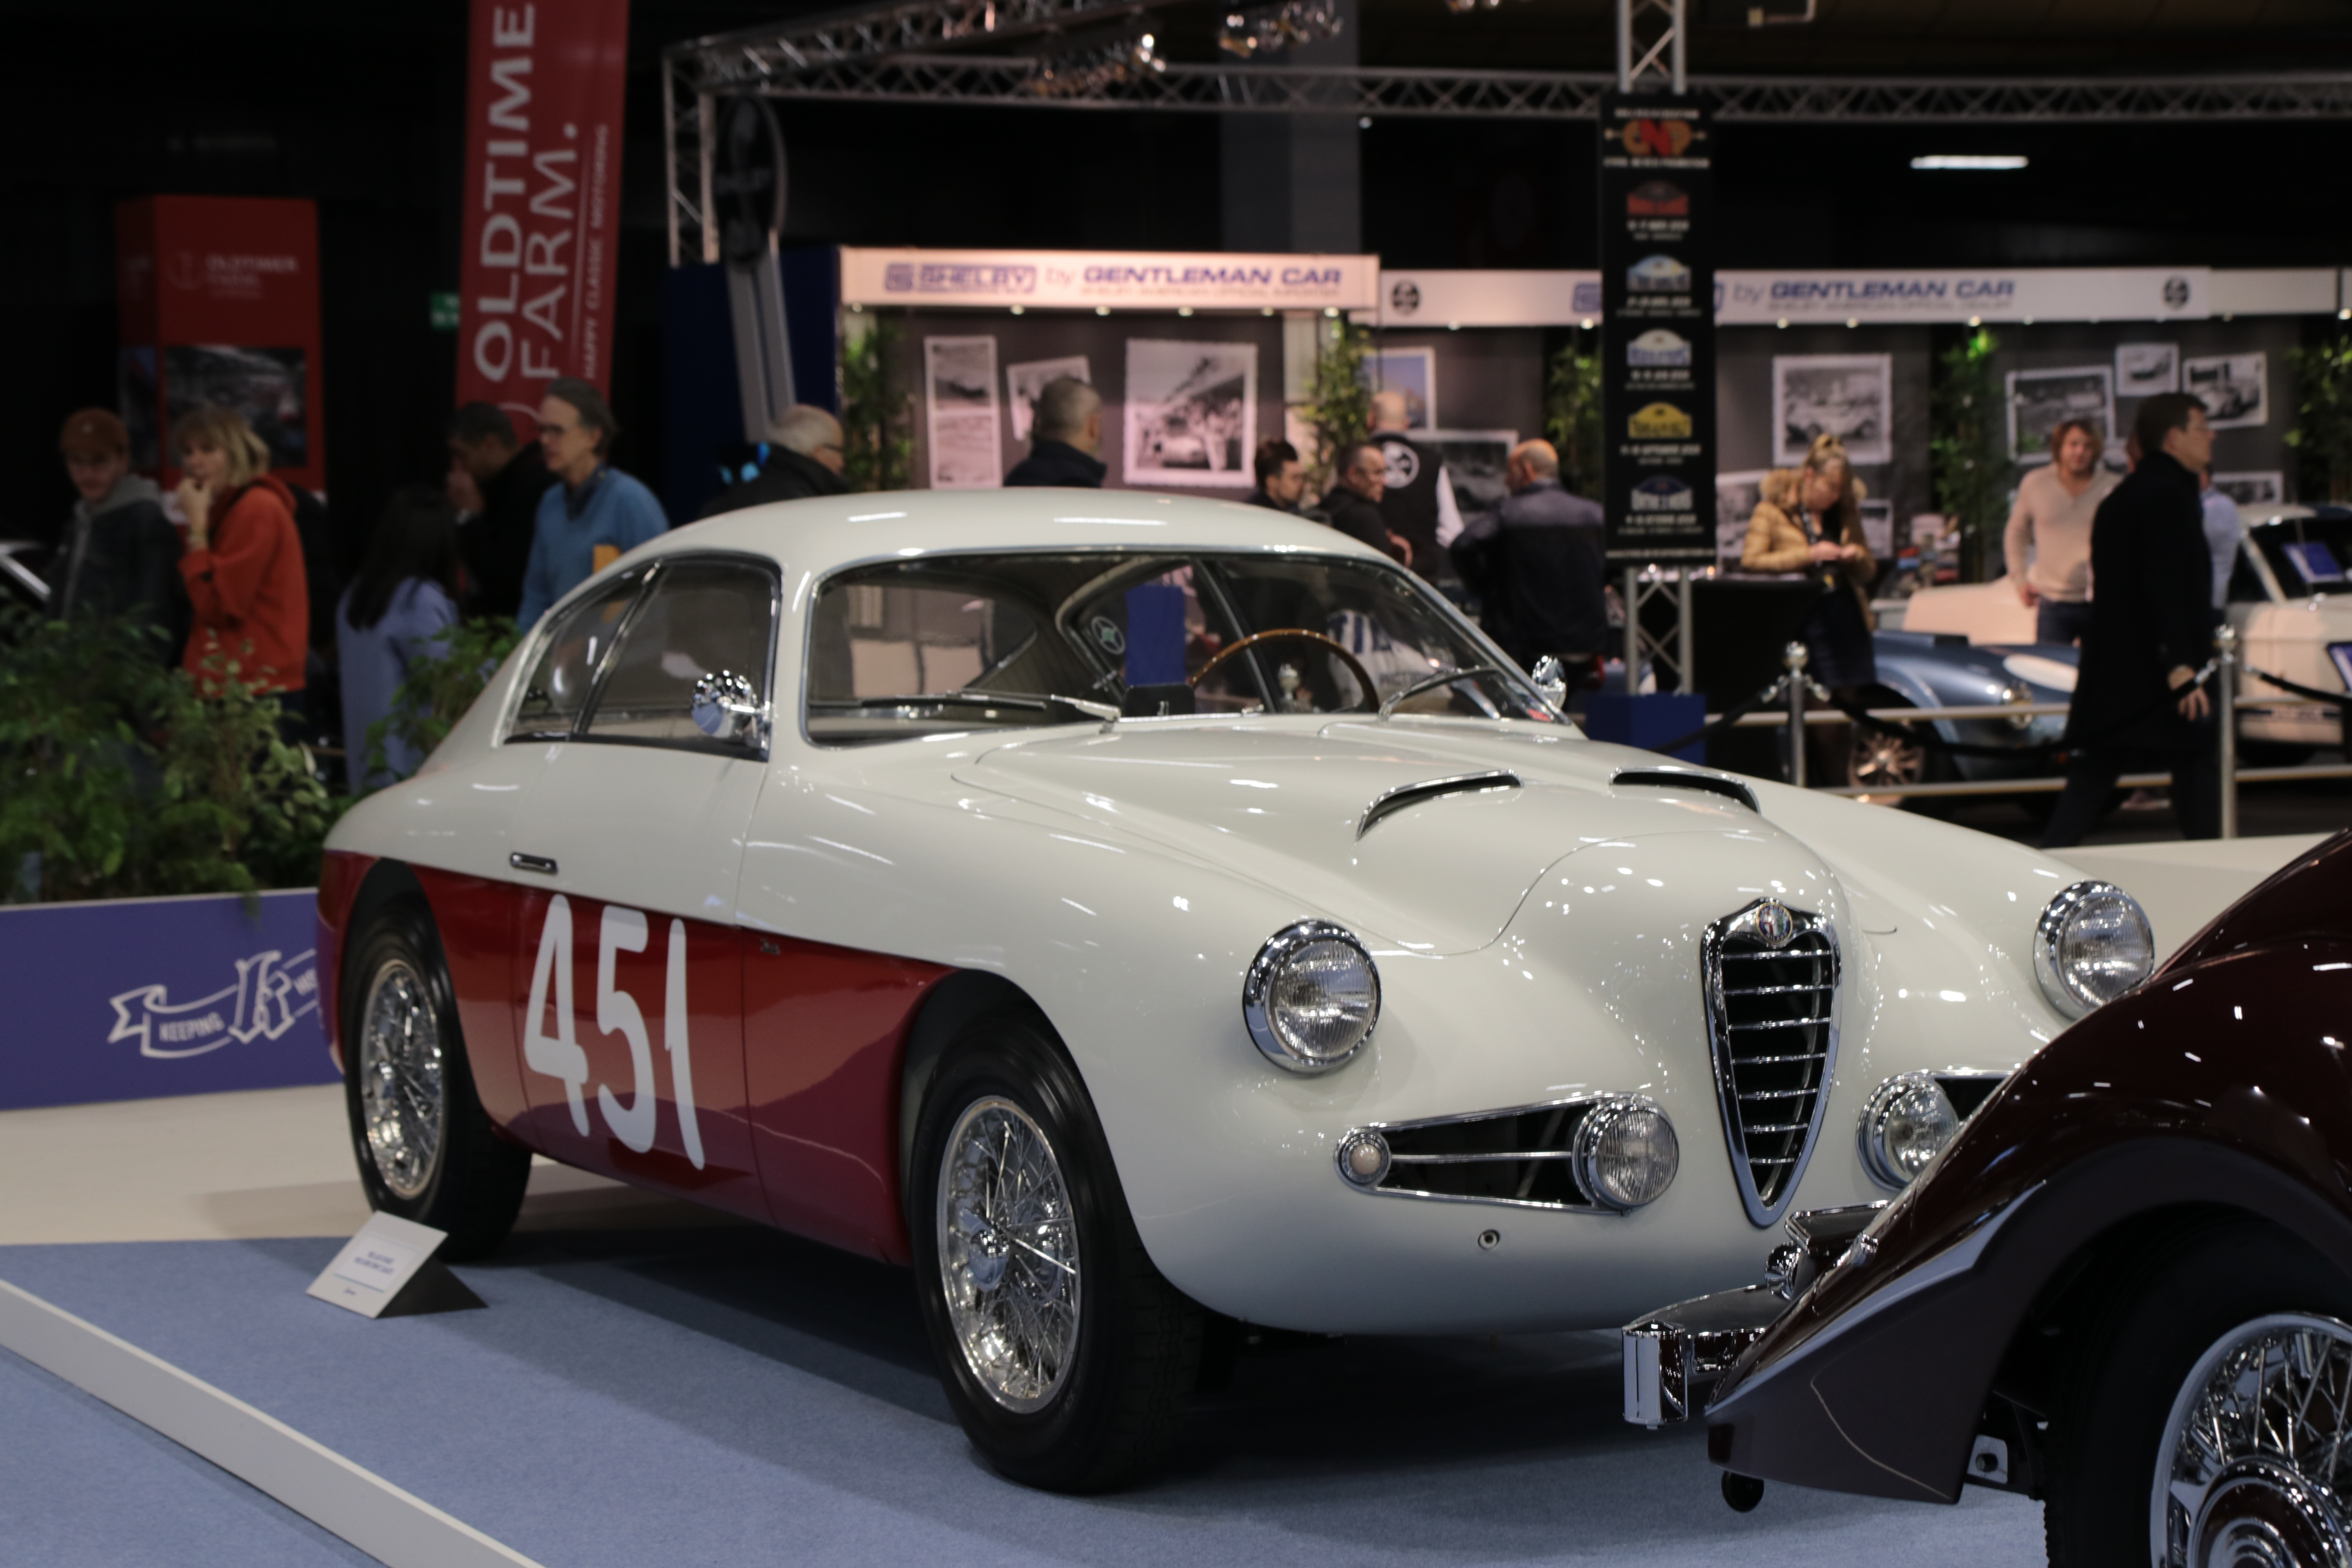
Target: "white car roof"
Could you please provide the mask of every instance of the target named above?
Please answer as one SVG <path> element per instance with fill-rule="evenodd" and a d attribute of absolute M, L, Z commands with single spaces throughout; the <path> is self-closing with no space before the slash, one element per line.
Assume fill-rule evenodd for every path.
<path fill-rule="evenodd" d="M 1303 552 L 1389 560 L 1332 527 L 1244 502 L 1164 496 L 1139 491 L 1045 489 L 958 491 L 916 490 L 811 499 L 742 509 L 671 531 L 631 554 L 632 559 L 679 550 L 726 549 L 769 555 L 796 571 L 823 572 L 846 563 L 898 555 L 994 549 L 1093 548 Z"/>

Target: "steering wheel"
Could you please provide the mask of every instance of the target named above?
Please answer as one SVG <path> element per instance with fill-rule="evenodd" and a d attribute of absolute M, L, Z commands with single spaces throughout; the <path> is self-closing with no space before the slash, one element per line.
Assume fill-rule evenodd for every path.
<path fill-rule="evenodd" d="M 1222 666 L 1242 653 L 1260 644 L 1277 639 L 1301 639 L 1317 644 L 1340 658 L 1358 684 L 1365 708 L 1376 708 L 1379 700 L 1376 686 L 1365 667 L 1343 645 L 1325 634 L 1304 628 L 1280 628 L 1254 633 L 1217 651 L 1187 683 L 1195 689 Z"/>

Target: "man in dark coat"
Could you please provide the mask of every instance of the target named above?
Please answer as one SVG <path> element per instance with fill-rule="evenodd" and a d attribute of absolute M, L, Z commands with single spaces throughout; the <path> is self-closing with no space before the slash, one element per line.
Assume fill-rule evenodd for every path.
<path fill-rule="evenodd" d="M 2204 407 L 2193 395 L 2173 393 L 2147 397 L 2138 409 L 2134 429 L 2142 456 L 2137 468 L 2098 507 L 2092 527 L 2090 615 L 2064 738 L 2071 748 L 2064 788 L 2043 840 L 2045 849 L 2079 845 L 2125 772 L 2171 770 L 2175 809 L 2188 838 L 2216 838 L 2220 829 L 2220 786 L 2210 700 L 2203 689 L 2189 686 L 2212 648 L 2211 562 L 2203 533 L 2198 475 L 2210 464 L 2213 436 Z"/>
<path fill-rule="evenodd" d="M 1348 447 L 1342 452 L 1335 486 L 1323 500 L 1322 509 L 1335 529 L 1411 565 L 1411 546 L 1389 529 L 1380 504 L 1385 489 L 1387 468 L 1381 447 L 1369 441 Z"/>
<path fill-rule="evenodd" d="M 521 444 L 509 415 L 492 404 L 474 401 L 459 407 L 450 420 L 446 437 L 454 466 L 470 477 L 482 504 L 464 523 L 459 534 L 460 552 L 466 574 L 467 609 L 471 615 L 513 616 L 518 613 L 541 497 L 553 482 L 538 443 Z"/>
<path fill-rule="evenodd" d="M 1409 544 L 1408 561 L 1416 572 L 1433 581 L 1452 574 L 1448 548 L 1464 526 L 1448 474 L 1437 450 L 1410 439 L 1410 404 L 1402 390 L 1384 389 L 1371 397 L 1371 441 L 1381 448 L 1388 476 L 1380 505 L 1388 531 Z"/>
<path fill-rule="evenodd" d="M 1511 494 L 1496 513 L 1473 517 L 1452 544 L 1453 556 L 1465 584 L 1481 597 L 1483 623 L 1490 636 L 1525 668 L 1549 654 L 1572 672 L 1581 673 L 1607 646 L 1603 513 L 1596 502 L 1567 492 L 1559 482 L 1557 452 L 1548 441 L 1527 440 L 1512 451 L 1506 471 Z"/>
<path fill-rule="evenodd" d="M 1108 466 L 1098 458 L 1102 442 L 1102 399 L 1093 387 L 1074 377 L 1063 376 L 1048 383 L 1040 392 L 1034 407 L 1031 453 L 1005 476 L 1006 488 L 1101 488 Z"/>
<path fill-rule="evenodd" d="M 706 504 L 699 515 L 704 518 L 761 504 L 848 493 L 842 476 L 845 464 L 843 427 L 829 411 L 812 405 L 796 404 L 772 422 L 768 434 L 769 456 L 755 479 L 724 488 Z"/>
<path fill-rule="evenodd" d="M 152 481 L 130 473 L 127 430 L 116 415 L 102 409 L 85 409 L 68 417 L 59 441 L 69 478 L 80 495 L 50 570 L 50 615 L 56 619 L 120 616 L 142 619 L 163 634 L 155 646 L 158 660 L 177 665 L 190 618 L 185 589 L 177 568 L 182 542 L 162 509 L 160 491 Z"/>

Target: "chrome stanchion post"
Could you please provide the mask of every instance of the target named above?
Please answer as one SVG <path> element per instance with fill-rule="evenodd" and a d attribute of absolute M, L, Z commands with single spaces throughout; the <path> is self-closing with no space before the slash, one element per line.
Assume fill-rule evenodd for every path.
<path fill-rule="evenodd" d="M 1625 569 L 1622 590 L 1625 618 L 1623 661 L 1626 696 L 1639 695 L 1639 671 L 1641 639 L 1639 621 L 1640 595 L 1640 567 L 1628 565 Z"/>
<path fill-rule="evenodd" d="M 2236 648 L 2238 637 L 2234 627 L 2225 622 L 2216 632 L 2215 701 L 2219 726 L 2219 759 L 2221 795 L 2220 835 L 2224 840 L 2238 837 L 2237 743 L 2235 726 Z"/>
<path fill-rule="evenodd" d="M 1805 673 L 1809 653 L 1801 642 L 1790 641 L 1784 649 L 1784 663 L 1788 672 L 1784 683 L 1788 707 L 1790 744 L 1789 781 L 1794 788 L 1807 788 L 1806 738 L 1804 721 L 1807 689 Z"/>
<path fill-rule="evenodd" d="M 1697 572 L 1693 568 L 1685 566 L 1679 571 L 1678 617 L 1678 693 L 1688 694 L 1695 692 L 1695 616 L 1694 580 Z"/>

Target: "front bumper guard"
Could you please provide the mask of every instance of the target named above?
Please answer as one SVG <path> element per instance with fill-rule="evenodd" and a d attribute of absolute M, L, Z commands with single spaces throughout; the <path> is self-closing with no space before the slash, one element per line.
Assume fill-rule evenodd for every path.
<path fill-rule="evenodd" d="M 1687 1420 L 1702 1412 L 1713 1389 L 1820 1274 L 1837 1264 L 1885 1203 L 1792 1214 L 1784 1224 L 1794 1240 L 1775 1248 L 1767 1264 L 1768 1282 L 1699 1297 L 1666 1307 L 1622 1330 L 1624 1420 L 1651 1428 Z"/>

